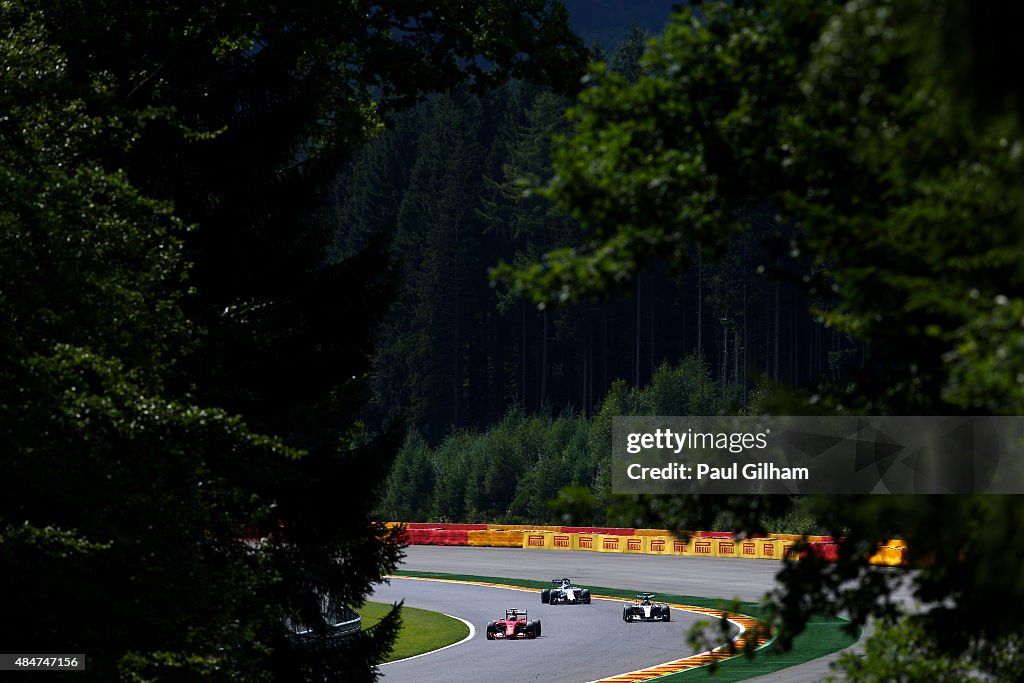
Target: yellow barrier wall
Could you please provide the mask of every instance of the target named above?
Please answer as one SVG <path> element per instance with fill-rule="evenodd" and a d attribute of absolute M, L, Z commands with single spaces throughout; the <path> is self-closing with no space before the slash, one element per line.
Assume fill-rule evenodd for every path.
<path fill-rule="evenodd" d="M 689 542 L 687 548 L 689 555 L 701 557 L 715 557 L 715 539 L 696 537 L 692 537 Z"/>
<path fill-rule="evenodd" d="M 797 534 L 772 534 L 772 538 L 791 541 L 798 541 L 804 538 L 804 536 Z M 831 541 L 834 540 L 829 537 L 817 535 L 806 536 L 807 542 L 811 543 Z"/>
<path fill-rule="evenodd" d="M 532 531 L 528 532 L 523 532 L 522 548 L 526 549 L 543 549 L 551 547 L 551 539 L 552 533 L 540 531 Z"/>
<path fill-rule="evenodd" d="M 512 547 L 544 549 L 578 550 L 706 557 L 733 557 L 745 559 L 799 559 L 799 555 L 790 549 L 802 536 L 789 534 L 779 534 L 767 539 L 750 539 L 739 541 L 693 536 L 686 543 L 665 530 L 639 529 L 632 536 L 562 532 L 558 526 L 489 525 L 487 530 L 467 530 L 467 545 L 474 546 Z M 869 559 L 872 564 L 892 566 L 904 565 L 907 546 L 905 540 L 891 539 L 880 545 L 877 550 Z M 388 528 L 403 526 L 402 522 L 385 522 Z M 807 539 L 812 542 L 823 537 L 811 536 Z"/>
<path fill-rule="evenodd" d="M 760 550 L 758 546 L 758 539 L 747 539 L 736 543 L 736 556 L 743 559 L 760 559 Z"/>
<path fill-rule="evenodd" d="M 792 541 L 785 541 L 781 539 L 770 538 L 768 539 L 759 539 L 760 551 L 759 559 L 770 559 L 781 560 L 784 556 L 784 543 L 792 543 Z"/>
<path fill-rule="evenodd" d="M 653 554 L 657 555 L 670 554 L 671 544 L 666 542 L 665 537 L 647 536 L 642 536 L 644 544 L 644 552 L 648 554 Z"/>
<path fill-rule="evenodd" d="M 624 539 L 629 537 L 624 537 L 616 535 L 610 535 L 596 534 L 595 549 L 599 552 L 624 552 L 626 545 Z"/>
<path fill-rule="evenodd" d="M 874 565 L 895 566 L 902 566 L 905 562 L 905 557 L 906 547 L 905 544 L 901 546 L 885 546 L 879 547 L 876 553 L 869 558 L 869 562 Z"/>
<path fill-rule="evenodd" d="M 623 536 L 625 545 L 624 552 L 633 553 L 645 553 L 648 546 L 645 542 L 647 540 L 645 537 L 632 535 L 633 536 Z"/>
<path fill-rule="evenodd" d="M 524 534 L 520 531 L 480 531 L 467 531 L 468 545 L 473 546 L 504 547 L 524 547 Z"/>
<path fill-rule="evenodd" d="M 530 525 L 527 524 L 489 524 L 487 531 L 543 531 L 560 532 L 562 527 L 558 526 Z"/>
<path fill-rule="evenodd" d="M 714 539 L 715 557 L 736 557 L 738 553 L 737 544 L 736 542 L 730 539 Z"/>
<path fill-rule="evenodd" d="M 691 548 L 689 543 L 669 535 L 664 536 L 649 536 L 643 537 L 643 551 L 646 554 L 659 555 L 677 555 L 684 556 L 692 554 Z"/>
<path fill-rule="evenodd" d="M 574 534 L 558 532 L 550 534 L 551 540 L 550 548 L 561 550 L 573 550 Z"/>

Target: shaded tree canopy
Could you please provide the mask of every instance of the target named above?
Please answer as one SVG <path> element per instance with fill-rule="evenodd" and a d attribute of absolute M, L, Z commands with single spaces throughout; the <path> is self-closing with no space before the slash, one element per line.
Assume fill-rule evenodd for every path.
<path fill-rule="evenodd" d="M 390 113 L 462 81 L 483 89 L 509 76 L 535 78 L 572 91 L 586 52 L 566 28 L 564 8 L 548 1 L 468 3 L 440 2 L 191 3 L 162 6 L 123 2 L 0 2 L 2 73 L 0 77 L 0 267 L 0 417 L 4 474 L 0 483 L 0 565 L 7 589 L 3 637 L 14 650 L 86 652 L 96 680 L 370 680 L 398 625 L 397 610 L 373 630 L 335 647 L 321 640 L 335 607 L 360 605 L 371 584 L 396 565 L 400 551 L 371 513 L 399 439 L 397 425 L 370 431 L 359 423 L 374 335 L 394 288 L 385 251 L 375 244 L 341 263 L 325 266 L 324 194 L 340 163 L 382 127 Z M 300 645 L 286 625 L 312 625 L 313 638 Z"/>
<path fill-rule="evenodd" d="M 595 235 L 585 248 L 555 250 L 528 268 L 502 267 L 496 273 L 517 291 L 551 303 L 631 285 L 643 264 L 666 257 L 677 270 L 689 267 L 693 248 L 714 259 L 751 226 L 752 207 L 766 207 L 780 228 L 792 229 L 791 256 L 810 255 L 816 266 L 804 285 L 818 299 L 819 317 L 866 343 L 864 368 L 852 378 L 762 403 L 770 412 L 893 414 L 1020 414 L 1024 392 L 1020 362 L 1023 278 L 1021 251 L 1021 137 L 1017 81 L 986 78 L 963 87 L 996 57 L 1019 49 L 1003 29 L 981 40 L 979 26 L 1011 25 L 1017 11 L 1006 4 L 977 11 L 965 2 L 872 0 L 858 3 L 779 2 L 707 3 L 680 12 L 642 62 L 641 75 L 633 82 L 599 67 L 570 115 L 577 126 L 555 149 L 553 179 L 545 192 Z M 811 498 L 804 503 L 825 526 L 850 537 L 835 565 L 806 560 L 781 573 L 782 588 L 774 598 L 784 646 L 814 611 L 846 611 L 860 624 L 870 615 L 895 616 L 889 596 L 895 576 L 866 566 L 865 553 L 876 541 L 896 532 L 909 541 L 912 562 L 924 562 L 912 581 L 923 608 L 897 636 L 920 657 L 947 657 L 961 662 L 943 670 L 978 669 L 1006 681 L 1020 677 L 1019 643 L 1024 624 L 1009 606 L 1021 601 L 1021 585 L 996 578 L 1020 575 L 1004 549 L 1020 539 L 1021 501 L 1012 497 L 875 497 Z M 680 529 L 700 527 L 726 509 L 741 530 L 757 531 L 769 501 L 754 496 L 640 500 L 629 505 L 627 523 L 667 522 Z M 971 46 L 967 54 L 946 51 L 948 41 Z"/>

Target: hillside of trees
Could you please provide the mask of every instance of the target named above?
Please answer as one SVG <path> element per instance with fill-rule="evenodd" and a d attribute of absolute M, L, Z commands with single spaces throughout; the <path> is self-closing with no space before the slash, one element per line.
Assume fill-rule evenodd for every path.
<path fill-rule="evenodd" d="M 814 264 L 799 278 L 826 300 L 818 307 L 825 322 L 860 340 L 859 360 L 844 376 L 794 391 L 772 390 L 761 406 L 772 413 L 831 415 L 1020 415 L 1024 404 L 1021 243 L 1024 88 L 1013 67 L 1022 51 L 1011 30 L 1024 16 L 1018 4 L 976 5 L 958 0 L 873 0 L 845 4 L 769 1 L 706 3 L 681 11 L 642 60 L 636 79 L 598 68 L 573 109 L 573 131 L 554 151 L 552 179 L 541 193 L 591 231 L 583 247 L 549 252 L 528 267 L 502 270 L 502 280 L 514 290 L 543 303 L 607 294 L 669 257 L 670 266 L 693 268 L 692 248 L 719 255 L 734 253 L 737 239 L 757 233 L 759 209 L 767 208 L 774 224 L 792 229 L 790 254 Z M 835 564 L 803 561 L 786 566 L 770 599 L 783 648 L 817 611 L 850 616 L 855 624 L 881 619 L 864 657 L 847 656 L 844 667 L 853 680 L 1021 680 L 1024 621 L 1012 606 L 1021 600 L 1020 566 L 1003 549 L 1020 544 L 1024 503 L 1019 495 L 938 496 L 809 496 L 798 503 L 825 528 L 848 537 Z M 739 533 L 761 529 L 772 496 L 657 496 L 635 500 L 629 517 L 679 529 L 698 528 L 726 513 Z M 890 598 L 902 576 L 868 566 L 866 551 L 892 533 L 905 538 L 915 571 L 907 578 L 917 604 L 909 614 Z M 1024 444 L 1012 443 L 1013 458 L 1020 458 Z"/>
<path fill-rule="evenodd" d="M 590 417 L 574 412 L 530 414 L 519 408 L 513 408 L 499 421 L 485 431 L 465 429 L 451 433 L 434 449 L 415 431 L 410 433 L 398 454 L 380 510 L 387 518 L 405 521 L 498 522 L 548 524 L 557 518 L 557 511 L 548 506 L 564 487 L 577 487 L 596 500 L 610 497 L 612 418 L 619 415 L 719 414 L 730 404 L 700 358 L 693 355 L 676 366 L 660 365 L 648 386 L 637 389 L 617 380 Z M 605 522 L 603 507 L 596 508 L 591 522 Z"/>
<path fill-rule="evenodd" d="M 1024 590 L 1018 558 L 1024 503 L 1020 496 L 612 496 L 607 491 L 610 418 L 625 413 L 1020 415 L 1024 410 L 1024 115 L 1019 4 L 944 0 L 761 0 L 683 4 L 671 20 L 663 0 L 479 0 L 174 4 L 9 0 L 0 3 L 0 569 L 6 583 L 2 635 L 10 651 L 87 652 L 94 680 L 371 681 L 400 624 L 397 606 L 378 626 L 338 646 L 329 638 L 330 611 L 360 605 L 375 582 L 398 566 L 402 551 L 381 518 L 552 522 L 556 517 L 677 529 L 717 526 L 749 534 L 786 519 L 848 537 L 836 561 L 784 564 L 770 601 L 780 649 L 818 613 L 882 620 L 866 654 L 843 665 L 853 680 L 1024 680 Z M 878 538 L 905 537 L 917 612 L 901 613 L 891 598 L 899 575 L 869 566 L 864 558 Z M 305 647 L 290 625 L 313 627 Z"/>
<path fill-rule="evenodd" d="M 795 253 L 792 231 L 775 223 L 766 209 L 751 208 L 752 231 L 733 240 L 725 258 L 690 247 L 688 270 L 665 258 L 605 296 L 582 298 L 550 308 L 495 284 L 489 273 L 499 262 L 522 268 L 555 248 L 581 248 L 589 236 L 580 223 L 537 192 L 552 176 L 552 138 L 572 131 L 565 113 L 571 101 L 542 88 L 515 82 L 482 97 L 463 92 L 435 97 L 372 140 L 333 187 L 336 209 L 335 258 L 347 258 L 381 235 L 387 237 L 400 279 L 398 295 L 377 343 L 374 406 L 384 418 L 403 416 L 433 445 L 454 429 L 489 426 L 510 411 L 592 414 L 617 379 L 637 387 L 648 383 L 663 363 L 675 364 L 694 353 L 703 358 L 714 380 L 729 388 L 734 405 L 742 409 L 760 377 L 793 387 L 840 378 L 860 357 L 856 341 L 823 321 L 831 301 L 811 262 Z M 608 57 L 609 68 L 618 73 L 635 75 L 649 34 L 635 27 Z"/>
<path fill-rule="evenodd" d="M 594 66 L 565 120 L 559 118 L 552 147 L 527 143 L 547 108 L 526 97 L 513 143 L 496 149 L 486 127 L 474 153 L 496 162 L 480 173 L 459 172 L 479 188 L 478 227 L 467 234 L 469 212 L 451 222 L 444 267 L 406 263 L 406 288 L 430 271 L 450 276 L 443 316 L 412 288 L 400 294 L 423 319 L 438 323 L 447 365 L 399 387 L 418 434 L 407 440 L 393 485 L 432 493 L 413 507 L 388 498 L 389 511 L 436 518 L 449 508 L 464 518 L 543 516 L 552 510 L 528 494 L 561 463 L 562 490 L 603 515 L 598 450 L 584 448 L 608 405 L 596 401 L 618 376 L 637 388 L 695 352 L 722 411 L 750 410 L 752 386 L 768 386 L 754 408 L 789 414 L 1019 415 L 1024 404 L 1020 182 L 1024 89 L 1012 69 L 1021 51 L 1009 28 L 1022 19 L 1020 8 L 1003 3 L 981 9 L 960 0 L 876 0 L 848 3 L 760 1 L 685 6 L 641 58 L 634 49 L 615 50 L 604 65 Z M 848 657 L 844 666 L 853 680 L 959 680 L 979 672 L 997 681 L 1021 680 L 1023 622 L 1009 606 L 1020 598 L 1019 568 L 1002 549 L 1020 543 L 1020 497 L 980 496 L 820 496 L 794 503 L 820 526 L 848 538 L 836 563 L 803 562 L 785 567 L 772 602 L 783 648 L 816 611 L 883 620 L 865 658 Z M 726 516 L 734 532 L 757 532 L 780 512 L 778 498 L 755 496 L 647 497 L 625 502 L 625 521 L 680 529 L 705 527 Z M 867 565 L 866 549 L 895 533 L 908 540 L 918 612 L 904 615 L 890 599 L 897 577 Z M 494 298 L 463 279 L 481 267 L 468 259 L 486 225 L 513 231 L 514 245 L 487 244 Z M 522 304 L 518 320 L 493 314 Z M 440 202 L 458 182 L 432 189 Z M 412 339 L 404 332 L 382 339 L 382 354 L 396 338 Z M 456 303 L 456 292 L 481 296 L 468 304 Z M 501 460 L 515 462 L 521 477 L 509 476 Z M 495 428 L 465 431 L 500 419 Z M 507 454 L 489 463 L 489 451 Z"/>

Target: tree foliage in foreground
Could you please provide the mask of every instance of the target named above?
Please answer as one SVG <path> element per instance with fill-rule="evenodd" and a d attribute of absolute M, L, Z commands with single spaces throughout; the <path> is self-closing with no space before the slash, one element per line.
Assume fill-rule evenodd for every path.
<path fill-rule="evenodd" d="M 373 439 L 358 425 L 374 336 L 393 287 L 387 261 L 379 245 L 325 268 L 324 191 L 343 160 L 382 125 L 382 116 L 461 81 L 483 87 L 509 76 L 535 78 L 572 90 L 585 51 L 566 28 L 564 8 L 544 0 L 521 3 L 385 2 L 370 7 L 339 2 L 153 4 L 1 1 L 0 9 L 0 350 L 0 572 L 5 582 L 3 640 L 12 651 L 84 652 L 94 680 L 371 680 L 398 627 L 397 609 L 376 627 L 338 646 L 325 641 L 325 623 L 334 607 L 360 605 L 373 582 L 396 565 L 400 551 L 371 513 L 397 443 L 395 426 Z M 301 644 L 287 624 L 313 627 Z"/>
<path fill-rule="evenodd" d="M 795 229 L 792 254 L 810 254 L 818 267 L 805 286 L 821 300 L 821 317 L 867 344 L 864 368 L 855 378 L 802 395 L 767 398 L 769 412 L 883 414 L 1019 414 L 1024 406 L 1024 376 L 1021 367 L 1024 272 L 1020 236 L 1024 140 L 1021 136 L 1018 80 L 978 79 L 978 107 L 963 84 L 996 54 L 1015 54 L 1005 29 L 993 33 L 994 43 L 980 43 L 978 26 L 1011 25 L 1017 12 L 1006 5 L 981 10 L 959 0 L 868 0 L 844 5 L 814 2 L 707 3 L 677 15 L 655 47 L 648 50 L 635 83 L 599 69 L 573 112 L 576 128 L 555 153 L 555 175 L 547 193 L 595 233 L 587 249 L 554 251 L 525 271 L 498 270 L 518 290 L 552 302 L 629 283 L 643 264 L 659 256 L 684 269 L 694 244 L 707 256 L 721 255 L 733 234 L 747 232 L 751 207 L 768 206 L 779 225 Z M 922 610 L 905 620 L 913 637 L 900 640 L 916 660 L 940 656 L 1003 680 L 1019 680 L 1022 621 L 1017 606 L 1024 598 L 1019 566 L 1005 550 L 1019 543 L 1024 504 L 1017 497 L 834 496 L 804 501 L 819 522 L 850 537 L 837 564 L 806 561 L 786 567 L 774 598 L 784 647 L 814 611 L 847 611 L 858 624 L 872 615 L 898 617 L 888 598 L 898 575 L 869 567 L 864 556 L 876 541 L 900 533 L 911 546 L 911 563 L 925 562 L 911 580 Z M 739 529 L 758 531 L 770 499 L 748 496 L 635 499 L 625 521 L 695 528 L 728 509 Z M 857 680 L 883 680 L 875 647 Z M 950 42 L 970 45 L 974 53 L 952 55 L 945 48 Z"/>

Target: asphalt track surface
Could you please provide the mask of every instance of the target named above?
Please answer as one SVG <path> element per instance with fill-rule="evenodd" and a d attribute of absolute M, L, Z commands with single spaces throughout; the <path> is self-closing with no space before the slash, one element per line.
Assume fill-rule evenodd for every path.
<path fill-rule="evenodd" d="M 507 548 L 409 546 L 403 568 L 407 570 L 540 580 L 566 576 L 583 586 L 592 585 L 631 590 L 757 601 L 774 588 L 778 562 L 729 558 L 703 558 Z M 532 655 L 556 658 L 540 677 L 526 677 L 522 680 L 569 681 L 579 683 L 648 666 L 684 656 L 682 627 L 694 622 L 673 613 L 674 648 L 669 656 L 646 659 L 636 666 L 618 664 L 611 670 L 594 668 L 594 660 L 603 660 L 607 647 L 616 641 L 619 627 L 660 627 L 668 624 L 626 624 L 621 621 L 621 603 L 616 604 L 606 626 L 602 621 L 600 627 L 590 622 L 566 632 L 553 621 L 549 627 L 549 614 L 561 609 L 577 611 L 587 606 L 542 606 L 536 593 L 525 602 L 531 618 L 542 617 L 544 636 L 536 641 L 508 642 L 485 641 L 481 628 L 506 608 L 521 605 L 484 602 L 482 618 L 464 616 L 458 612 L 469 600 L 466 592 L 476 587 L 397 579 L 379 589 L 378 599 L 389 602 L 406 597 L 406 604 L 460 616 L 472 622 L 479 632 L 473 642 L 382 668 L 385 683 L 445 681 L 450 683 L 488 681 L 501 676 L 502 669 L 497 667 L 494 647 L 483 648 L 483 660 L 469 651 L 478 652 L 481 645 L 494 646 L 515 654 L 515 672 L 528 663 L 525 646 L 547 646 L 559 638 L 553 654 L 537 649 Z M 833 655 L 752 680 L 812 683 L 829 675 Z M 445 593 L 437 604 L 428 586 L 452 586 L 454 594 Z M 905 605 L 912 602 L 904 589 L 894 596 Z M 649 637 L 654 630 L 638 632 Z M 526 594 L 505 592 L 517 596 Z"/>
<path fill-rule="evenodd" d="M 418 657 L 383 665 L 380 669 L 384 683 L 479 683 L 483 681 L 541 681 L 557 683 L 579 683 L 623 673 L 687 656 L 694 652 L 686 643 L 685 633 L 701 616 L 672 609 L 672 622 L 627 623 L 622 620 L 622 600 L 611 601 L 594 599 L 590 605 L 541 605 L 539 590 L 526 591 L 492 587 L 396 578 L 388 585 L 378 587 L 371 600 L 393 603 L 404 599 L 406 605 L 440 612 L 461 618 L 473 624 L 476 632 L 473 638 L 459 645 Z M 543 635 L 533 640 L 488 641 L 485 636 L 486 623 L 504 616 L 504 610 L 511 607 L 526 608 L 530 620 L 541 619 Z"/>

